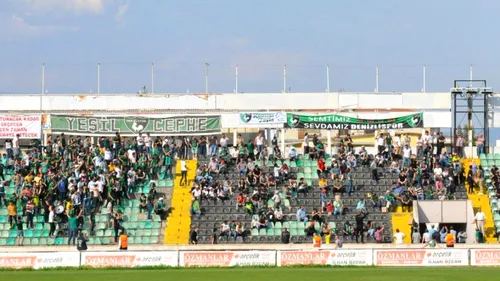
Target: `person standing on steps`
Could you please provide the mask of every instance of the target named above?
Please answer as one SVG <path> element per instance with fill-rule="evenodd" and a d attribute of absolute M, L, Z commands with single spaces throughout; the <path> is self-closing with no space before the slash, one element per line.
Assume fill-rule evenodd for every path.
<path fill-rule="evenodd" d="M 364 243 L 364 236 L 363 232 L 364 228 L 364 219 L 366 218 L 367 214 L 366 212 L 362 211 L 360 211 L 356 216 L 355 218 L 356 222 L 355 237 L 356 235 L 356 243 L 358 243 L 358 238 L 360 235 L 361 239 L 361 243 Z"/>
<path fill-rule="evenodd" d="M 185 160 L 181 160 L 181 178 L 179 184 L 182 186 L 187 186 L 188 181 L 187 180 L 187 174 L 188 170 L 187 165 Z"/>

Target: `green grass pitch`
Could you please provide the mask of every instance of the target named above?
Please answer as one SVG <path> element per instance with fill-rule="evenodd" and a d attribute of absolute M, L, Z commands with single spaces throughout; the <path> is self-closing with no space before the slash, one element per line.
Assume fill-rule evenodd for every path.
<path fill-rule="evenodd" d="M 345 268 L 333 267 L 303 267 L 299 268 L 187 268 L 165 269 L 116 269 L 110 270 L 102 269 L 68 270 L 26 271 L 0 271 L 0 280 L 33 281 L 68 281 L 111 280 L 127 281 L 148 280 L 163 280 L 190 281 L 194 280 L 207 281 L 213 280 L 220 281 L 283 281 L 332 280 L 347 281 L 351 280 L 370 281 L 410 281 L 435 280 L 444 281 L 495 280 L 494 276 L 499 276 L 500 268 L 476 268 L 472 267 L 454 268 L 379 268 L 369 267 L 363 268 L 349 267 Z"/>

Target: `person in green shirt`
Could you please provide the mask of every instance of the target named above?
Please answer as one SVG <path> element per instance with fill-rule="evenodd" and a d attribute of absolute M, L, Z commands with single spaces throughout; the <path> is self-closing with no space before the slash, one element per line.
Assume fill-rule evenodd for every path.
<path fill-rule="evenodd" d="M 68 219 L 69 227 L 69 234 L 68 245 L 75 245 L 78 232 L 78 220 L 77 216 L 73 213 L 71 213 Z"/>
<path fill-rule="evenodd" d="M 393 205 L 395 200 L 393 194 L 389 191 L 387 191 L 385 197 L 387 210 L 389 213 Z"/>
<path fill-rule="evenodd" d="M 191 144 L 191 152 L 194 160 L 198 158 L 198 141 L 193 135 L 190 142 Z"/>
<path fill-rule="evenodd" d="M 249 142 L 247 145 L 248 157 L 254 161 L 255 160 L 254 145 L 252 142 Z"/>
<path fill-rule="evenodd" d="M 119 155 L 119 153 L 121 149 L 121 137 L 119 132 L 116 132 L 115 136 L 113 138 L 113 152 L 114 156 Z"/>
<path fill-rule="evenodd" d="M 172 159 L 170 155 L 166 155 L 164 159 L 165 171 L 165 177 L 168 178 L 173 179 L 172 166 Z"/>
<path fill-rule="evenodd" d="M 199 217 L 201 216 L 201 212 L 199 204 L 199 201 L 194 198 L 192 200 L 191 211 L 191 215 L 197 215 L 195 216 Z"/>

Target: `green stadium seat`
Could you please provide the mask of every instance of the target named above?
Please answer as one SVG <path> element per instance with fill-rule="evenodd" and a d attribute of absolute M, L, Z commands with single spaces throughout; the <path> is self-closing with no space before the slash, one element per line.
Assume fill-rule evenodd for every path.
<path fill-rule="evenodd" d="M 7 246 L 12 246 L 16 245 L 16 238 L 10 237 L 12 238 L 8 238 L 7 241 Z"/>
<path fill-rule="evenodd" d="M 266 235 L 266 229 L 260 229 L 259 231 L 259 235 Z"/>
<path fill-rule="evenodd" d="M 268 229 L 266 234 L 269 235 L 274 235 L 274 229 Z M 263 230 L 262 228 L 261 230 Z"/>
<path fill-rule="evenodd" d="M 40 237 L 39 242 L 38 244 L 43 246 L 47 245 L 47 239 L 45 238 L 41 238 Z"/>
<path fill-rule="evenodd" d="M 150 243 L 150 238 L 148 237 L 143 237 L 142 239 L 142 243 L 140 244 L 146 245 Z"/>
<path fill-rule="evenodd" d="M 111 242 L 110 238 L 105 237 L 105 239 L 104 237 L 101 241 L 101 244 L 106 245 L 110 245 L 111 243 Z"/>
<path fill-rule="evenodd" d="M 55 244 L 58 245 L 64 245 L 64 239 L 61 237 L 57 237 L 55 240 Z"/>
<path fill-rule="evenodd" d="M 259 231 L 258 230 L 254 228 L 254 229 L 251 230 L 251 235 L 254 236 L 258 236 L 259 235 Z"/>
<path fill-rule="evenodd" d="M 143 235 L 147 237 L 147 236 L 151 236 L 152 232 L 151 229 L 145 229 L 143 233 Z"/>
<path fill-rule="evenodd" d="M 5 238 L 0 238 L 0 246 L 6 246 L 7 244 L 7 239 Z"/>

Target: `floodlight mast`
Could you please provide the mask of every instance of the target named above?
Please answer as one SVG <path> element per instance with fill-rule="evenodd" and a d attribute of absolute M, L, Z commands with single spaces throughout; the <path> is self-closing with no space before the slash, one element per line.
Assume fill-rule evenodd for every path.
<path fill-rule="evenodd" d="M 451 90 L 453 105 L 453 120 L 452 147 L 454 151 L 457 151 L 456 146 L 456 139 L 462 124 L 467 127 L 467 136 L 469 152 L 469 158 L 473 157 L 473 139 L 482 133 L 484 138 L 484 153 L 487 153 L 489 144 L 489 130 L 488 126 L 489 100 L 489 96 L 493 93 L 493 89 L 487 86 L 487 80 L 470 80 L 454 80 L 454 86 Z M 479 126 L 479 127 L 474 124 L 473 120 L 475 115 Z M 467 123 L 463 122 L 465 113 L 467 116 Z M 475 135 L 473 130 L 479 130 L 479 134 Z M 481 120 L 477 115 L 478 113 L 482 113 Z M 462 116 L 460 120 L 458 120 L 460 116 Z"/>

